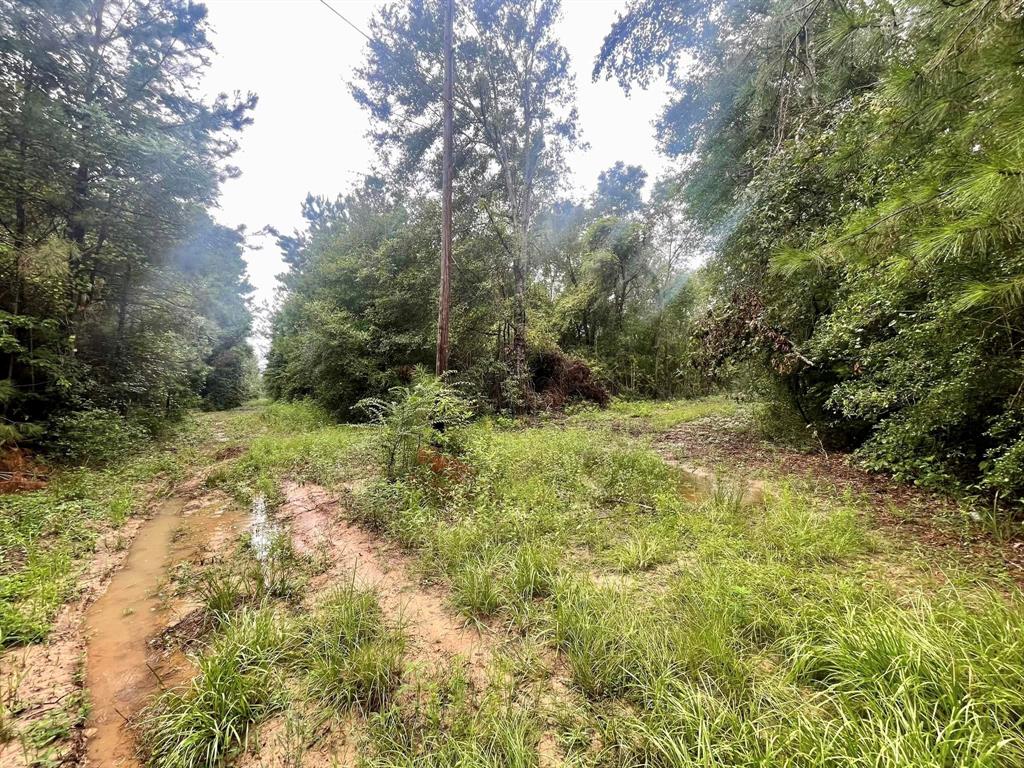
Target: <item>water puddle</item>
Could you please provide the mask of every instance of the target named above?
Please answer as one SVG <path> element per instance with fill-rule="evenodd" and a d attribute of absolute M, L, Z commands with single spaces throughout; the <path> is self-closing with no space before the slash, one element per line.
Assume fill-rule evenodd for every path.
<path fill-rule="evenodd" d="M 160 505 L 155 515 L 143 524 L 134 540 L 124 565 L 113 576 L 105 592 L 90 608 L 86 617 L 87 649 L 86 681 L 91 703 L 87 732 L 88 765 L 106 768 L 122 768 L 139 765 L 135 752 L 133 734 L 128 724 L 160 689 L 181 681 L 189 671 L 188 663 L 180 653 L 166 659 L 148 643 L 177 617 L 173 605 L 158 592 L 166 582 L 168 569 L 197 555 L 213 542 L 232 538 L 244 516 L 232 508 L 204 506 L 187 515 L 183 499 L 169 499 Z"/>
<path fill-rule="evenodd" d="M 738 502 L 743 506 L 755 506 L 764 502 L 765 490 L 763 481 L 724 478 L 712 471 L 704 468 L 683 464 L 673 460 L 668 462 L 680 471 L 687 483 L 683 494 L 688 500 L 698 502 L 714 496 L 738 497 Z"/>
<path fill-rule="evenodd" d="M 256 496 L 253 500 L 250 511 L 250 544 L 256 558 L 260 563 L 265 565 L 271 553 L 272 546 L 280 533 L 279 527 L 271 521 L 268 514 L 266 498 L 262 494 Z"/>

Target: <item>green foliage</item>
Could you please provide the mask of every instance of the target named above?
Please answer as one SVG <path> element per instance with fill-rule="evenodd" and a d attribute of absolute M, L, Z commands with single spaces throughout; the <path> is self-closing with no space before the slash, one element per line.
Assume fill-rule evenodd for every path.
<path fill-rule="evenodd" d="M 630 400 L 616 400 L 605 410 L 582 410 L 571 417 L 574 422 L 587 424 L 612 422 L 629 426 L 631 421 L 636 420 L 638 427 L 663 432 L 685 423 L 713 416 L 729 417 L 737 413 L 739 406 L 735 401 L 724 397 L 707 397 L 709 398 L 668 401 Z"/>
<path fill-rule="evenodd" d="M 0 70 L 9 75 L 0 98 L 0 179 L 0 356 L 2 441 L 37 439 L 39 426 L 57 431 L 63 421 L 47 423 L 53 415 L 108 410 L 129 416 L 145 412 L 150 431 L 195 404 L 212 365 L 217 389 L 232 389 L 221 351 L 243 343 L 250 327 L 242 253 L 243 233 L 217 224 L 204 210 L 215 202 L 220 180 L 233 172 L 223 163 L 235 149 L 234 134 L 245 125 L 256 99 L 199 101 L 193 95 L 210 53 L 205 7 L 177 0 L 141 5 L 123 0 L 102 2 L 28 3 L 6 0 L 0 4 Z"/>
<path fill-rule="evenodd" d="M 139 488 L 157 477 L 176 478 L 194 458 L 191 452 L 164 447 L 150 447 L 128 460 L 114 463 L 102 469 L 68 469 L 56 474 L 45 489 L 0 496 L 0 627 L 0 646 L 19 645 L 44 639 L 60 606 L 75 593 L 77 579 L 84 561 L 93 551 L 97 538 L 103 531 L 121 524 L 129 515 L 138 512 L 142 497 Z"/>
<path fill-rule="evenodd" d="M 426 201 L 398 204 L 382 194 L 378 182 L 368 183 L 360 190 L 332 204 L 311 197 L 304 207 L 310 231 L 298 238 L 279 238 L 292 269 L 286 280 L 289 295 L 273 321 L 273 337 L 264 378 L 269 396 L 290 400 L 310 398 L 335 416 L 351 419 L 366 415 L 353 406 L 366 397 L 385 397 L 389 389 L 407 382 L 416 365 L 434 365 L 437 275 L 435 237 L 440 225 L 436 204 Z M 485 333 L 495 320 L 492 270 L 487 239 L 468 237 L 459 241 L 455 257 L 461 265 L 454 275 L 452 314 L 452 367 L 464 374 L 482 363 L 492 344 Z M 473 375 L 481 379 L 486 371 L 478 366 Z"/>
<path fill-rule="evenodd" d="M 284 705 L 283 691 L 279 668 L 286 659 L 294 642 L 293 630 L 270 609 L 246 610 L 231 619 L 216 636 L 198 661 L 198 675 L 182 688 L 166 691 L 142 717 L 143 745 L 149 755 L 149 764 L 155 768 L 204 768 L 223 765 L 244 744 L 250 728 Z"/>
<path fill-rule="evenodd" d="M 209 475 L 207 482 L 210 486 L 224 488 L 247 504 L 260 494 L 272 499 L 278 494 L 277 478 L 286 475 L 297 480 L 313 482 L 333 487 L 341 484 L 364 472 L 359 461 L 365 453 L 371 434 L 368 429 L 350 425 L 337 425 L 320 409 L 308 403 L 271 403 L 252 411 L 233 414 L 231 425 L 248 444 L 248 450 L 234 462 Z"/>
<path fill-rule="evenodd" d="M 1024 486 L 1020 470 L 1021 300 L 1024 147 L 1017 132 L 1024 100 L 1016 68 L 1022 30 L 1018 5 L 973 0 L 955 6 L 933 0 L 904 3 L 769 4 L 636 0 L 605 41 L 597 69 L 628 84 L 668 72 L 677 90 L 658 127 L 663 144 L 672 155 L 694 151 L 695 162 L 677 178 L 678 194 L 715 255 L 703 272 L 712 297 L 697 325 L 702 361 L 709 374 L 728 378 L 744 367 L 753 367 L 773 400 L 826 443 L 858 447 L 865 465 L 936 488 L 969 487 L 1018 512 Z M 690 70 L 676 69 L 684 52 L 698 61 Z"/>
<path fill-rule="evenodd" d="M 305 625 L 303 641 L 303 665 L 307 668 L 311 693 L 317 700 L 336 708 L 357 707 L 365 712 L 378 710 L 387 705 L 401 680 L 404 639 L 402 633 L 387 626 L 373 591 L 358 589 L 351 583 L 337 589 L 321 601 L 317 611 Z"/>
<path fill-rule="evenodd" d="M 258 378 L 257 363 L 252 349 L 247 342 L 240 342 L 212 353 L 208 361 L 210 369 L 200 393 L 204 409 L 221 410 L 238 407 L 255 395 Z"/>
<path fill-rule="evenodd" d="M 412 386 L 391 389 L 391 400 L 367 399 L 358 404 L 379 425 L 374 437 L 381 467 L 386 477 L 391 481 L 410 474 L 425 466 L 429 469 L 433 455 L 423 452 L 436 450 L 442 453 L 458 454 L 462 451 L 463 429 L 471 414 L 471 405 L 456 389 L 437 378 L 419 371 L 415 376 Z"/>
<path fill-rule="evenodd" d="M 66 462 L 79 465 L 99 466 L 126 456 L 137 449 L 149 436 L 145 429 L 126 420 L 124 416 L 114 411 L 103 409 L 93 409 L 73 412 L 53 420 L 51 428 L 55 436 L 47 443 L 48 452 Z"/>
<path fill-rule="evenodd" d="M 461 668 L 455 667 L 443 672 L 437 681 L 417 691 L 418 697 L 399 697 L 396 702 L 369 720 L 369 751 L 364 757 L 366 764 L 375 768 L 410 768 L 422 766 L 440 768 L 456 765 L 513 768 L 536 768 L 541 724 L 533 713 L 511 702 L 509 692 L 499 688 L 476 700 Z"/>
<path fill-rule="evenodd" d="M 835 499 L 819 500 L 782 485 L 757 506 L 744 505 L 729 485 L 694 501 L 679 498 L 680 478 L 656 457 L 606 433 L 547 427 L 500 431 L 483 424 L 472 427 L 467 457 L 474 467 L 474 481 L 460 493 L 438 496 L 395 485 L 376 513 L 380 522 L 420 550 L 426 567 L 449 581 L 456 604 L 473 616 L 508 613 L 532 638 L 559 649 L 571 675 L 572 693 L 559 691 L 556 707 L 565 709 L 581 696 L 583 722 L 593 729 L 565 758 L 593 765 L 592 737 L 600 742 L 602 765 L 860 765 L 868 758 L 895 765 L 1010 765 L 1022 759 L 1020 694 L 1024 664 L 1019 640 L 1024 614 L 1018 589 L 995 590 L 949 576 L 953 586 L 935 590 L 924 577 L 935 567 L 900 549 L 881 553 L 860 512 Z M 494 712 L 487 701 L 477 702 L 477 717 L 465 723 L 453 717 L 464 694 L 445 689 L 447 710 L 387 708 L 371 724 L 372 765 L 408 765 L 435 755 L 476 756 L 480 728 Z M 499 751 L 497 762 L 518 758 Z"/>

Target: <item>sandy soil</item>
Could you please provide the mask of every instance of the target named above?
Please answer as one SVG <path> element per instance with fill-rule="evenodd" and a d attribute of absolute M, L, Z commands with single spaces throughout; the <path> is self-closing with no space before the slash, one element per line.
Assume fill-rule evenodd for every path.
<path fill-rule="evenodd" d="M 277 509 L 277 520 L 288 524 L 296 552 L 325 551 L 330 567 L 315 579 L 310 592 L 315 593 L 327 585 L 352 577 L 359 584 L 374 588 L 384 611 L 404 625 L 410 640 L 408 656 L 413 662 L 426 662 L 434 665 L 451 663 L 456 655 L 469 662 L 471 676 L 480 682 L 491 655 L 493 638 L 461 617 L 445 604 L 443 591 L 424 584 L 414 577 L 415 568 L 412 559 L 398 547 L 344 518 L 344 508 L 337 498 L 319 486 L 288 481 L 281 486 L 285 502 Z"/>

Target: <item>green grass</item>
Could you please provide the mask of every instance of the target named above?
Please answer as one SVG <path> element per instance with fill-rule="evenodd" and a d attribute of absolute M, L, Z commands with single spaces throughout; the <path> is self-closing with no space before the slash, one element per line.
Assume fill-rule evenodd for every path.
<path fill-rule="evenodd" d="M 285 705 L 282 669 L 294 649 L 295 637 L 293 628 L 270 608 L 242 611 L 226 622 L 197 661 L 198 673 L 186 686 L 164 693 L 142 717 L 143 747 L 153 768 L 200 768 L 220 766 L 244 744 L 251 727 Z"/>
<path fill-rule="evenodd" d="M 484 421 L 466 428 L 464 460 L 470 470 L 463 481 L 435 484 L 423 472 L 397 482 L 376 482 L 357 495 L 354 515 L 417 554 L 422 572 L 448 589 L 451 606 L 471 619 L 514 628 L 515 642 L 484 689 L 470 682 L 459 663 L 433 672 L 406 661 L 403 629 L 383 613 L 373 593 L 344 583 L 312 606 L 300 608 L 303 565 L 281 557 L 284 589 L 268 589 L 263 569 L 250 585 L 237 567 L 247 553 L 197 581 L 216 626 L 198 660 L 199 675 L 185 687 L 163 695 L 144 719 L 146 745 L 156 768 L 220 766 L 237 753 L 254 726 L 276 712 L 355 716 L 361 761 L 366 766 L 537 766 L 541 743 L 553 744 L 566 765 L 611 768 L 726 766 L 992 768 L 1024 764 L 1024 606 L 1017 588 L 969 574 L 935 574 L 935 557 L 920 556 L 879 534 L 852 498 L 819 497 L 779 481 L 760 505 L 743 504 L 738 488 L 722 483 L 701 498 L 687 497 L 685 480 L 648 447 L 607 422 L 631 414 L 653 430 L 734 407 L 723 400 L 688 403 L 615 405 L 610 416 L 575 415 L 568 422 L 508 430 Z M 372 433 L 364 428 L 330 426 L 307 406 L 262 406 L 227 418 L 222 428 L 252 445 L 245 455 L 224 464 L 214 482 L 245 498 L 275 491 L 284 475 L 336 486 L 364 473 Z M 567 690 L 550 682 L 557 669 Z"/>
<path fill-rule="evenodd" d="M 351 583 L 332 591 L 320 604 L 319 609 L 304 625 L 302 664 L 306 667 L 311 695 L 319 702 L 338 709 L 356 707 L 365 712 L 379 709 L 387 703 L 401 681 L 404 638 L 399 629 L 388 626 L 373 591 L 357 588 Z"/>
<path fill-rule="evenodd" d="M 950 575 L 957 587 L 937 591 L 904 574 L 931 566 L 875 534 L 863 514 L 844 498 L 817 499 L 781 484 L 761 506 L 747 506 L 726 486 L 689 501 L 680 494 L 680 478 L 652 452 L 611 431 L 552 427 L 500 431 L 484 423 L 471 430 L 465 458 L 474 471 L 465 485 L 439 493 L 414 480 L 374 487 L 361 500 L 360 515 L 420 553 L 424 569 L 447 582 L 455 605 L 471 616 L 509 615 L 532 637 L 560 651 L 583 703 L 583 727 L 563 745 L 572 764 L 610 766 L 842 765 L 989 766 L 1020 764 L 1024 758 L 1024 611 L 1016 589 L 1010 595 Z M 382 765 L 405 765 L 421 744 L 453 748 L 433 724 L 422 734 L 396 719 L 377 721 L 374 739 Z M 474 752 L 480 743 L 474 735 L 455 754 L 467 764 L 499 764 Z M 665 424 L 687 411 L 680 405 L 662 413 L 652 407 L 643 417 Z M 628 581 L 609 587 L 599 577 L 611 570 L 634 574 Z M 580 735 L 593 733 L 600 748 Z"/>
<path fill-rule="evenodd" d="M 512 689 L 494 686 L 482 697 L 474 692 L 461 668 L 457 666 L 442 672 L 407 695 L 397 697 L 391 705 L 372 717 L 368 725 L 365 749 L 361 751 L 362 764 L 370 768 L 450 768 L 454 766 L 505 768 L 535 768 L 538 764 L 537 746 L 541 733 L 541 724 L 533 711 L 514 702 Z"/>
<path fill-rule="evenodd" d="M 0 496 L 0 647 L 40 641 L 46 637 L 58 608 L 74 595 L 76 580 L 101 533 L 122 524 L 129 516 L 143 510 L 147 495 L 144 486 L 159 477 L 169 482 L 182 476 L 185 467 L 197 460 L 195 451 L 183 444 L 190 440 L 180 435 L 174 440 L 154 446 L 132 460 L 111 465 L 103 469 L 68 469 L 57 471 L 45 489 Z"/>
<path fill-rule="evenodd" d="M 627 423 L 632 420 L 639 422 L 643 427 L 660 432 L 668 430 L 684 423 L 712 416 L 732 416 L 740 412 L 740 407 L 735 401 L 725 397 L 710 397 L 696 400 L 655 401 L 639 400 L 614 400 L 606 410 L 589 409 L 572 416 L 569 421 L 580 424 L 595 423 L 601 424 L 616 423 Z"/>
<path fill-rule="evenodd" d="M 208 480 L 208 486 L 225 489 L 246 503 L 259 493 L 273 500 L 278 496 L 278 480 L 286 476 L 299 481 L 315 482 L 330 487 L 336 487 L 365 473 L 362 460 L 372 433 L 364 426 L 332 425 L 322 421 L 316 410 L 302 404 L 274 404 L 268 408 L 240 414 L 228 422 L 234 435 L 247 449 L 239 458 L 213 471 Z M 296 418 L 295 424 L 287 421 L 292 415 Z"/>
<path fill-rule="evenodd" d="M 301 711 L 343 710 L 351 708 L 366 714 L 388 706 L 403 677 L 405 640 L 400 628 L 386 621 L 373 591 L 357 588 L 351 582 L 326 594 L 313 609 L 296 614 L 258 583 L 256 598 L 239 581 L 229 578 L 226 566 L 197 579 L 197 585 L 208 596 L 208 605 L 216 619 L 215 630 L 195 657 L 198 673 L 187 684 L 161 694 L 141 718 L 141 747 L 152 768 L 202 768 L 225 765 L 247 745 L 255 727 L 272 715 L 283 713 L 292 719 Z M 235 561 L 247 568 L 249 563 L 244 557 Z M 262 600 L 259 605 L 246 605 L 254 599 Z M 248 575 L 241 582 L 255 583 Z"/>

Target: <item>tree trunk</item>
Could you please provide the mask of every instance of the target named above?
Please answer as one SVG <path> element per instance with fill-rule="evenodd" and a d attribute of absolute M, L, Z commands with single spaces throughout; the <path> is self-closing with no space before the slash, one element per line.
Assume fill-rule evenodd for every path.
<path fill-rule="evenodd" d="M 513 332 L 512 349 L 513 377 L 518 410 L 525 410 L 529 408 L 529 397 L 532 389 L 527 364 L 527 343 L 526 339 L 527 329 L 526 300 L 526 268 L 528 252 L 528 242 L 527 237 L 528 225 L 524 220 L 519 226 L 519 252 L 512 265 L 514 285 L 513 298 Z"/>
<path fill-rule="evenodd" d="M 517 261 L 513 266 L 514 285 L 513 308 L 513 338 L 512 342 L 513 374 L 516 390 L 516 395 L 524 408 L 528 405 L 527 400 L 530 390 L 527 366 L 527 345 L 526 341 L 527 325 L 525 292 L 526 288 L 525 269 L 521 262 Z"/>

